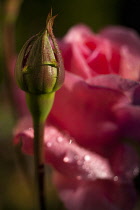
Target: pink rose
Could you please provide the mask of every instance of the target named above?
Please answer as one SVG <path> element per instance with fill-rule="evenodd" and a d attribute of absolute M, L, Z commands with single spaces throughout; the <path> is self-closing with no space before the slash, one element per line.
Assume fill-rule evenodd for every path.
<path fill-rule="evenodd" d="M 62 52 L 64 57 L 64 61 L 66 70 L 78 75 L 86 79 L 102 74 L 106 75 L 111 74 L 117 74 L 125 78 L 133 80 L 140 80 L 140 62 L 139 58 L 140 54 L 140 39 L 138 35 L 132 30 L 121 27 L 115 27 L 107 28 L 102 31 L 98 34 L 94 34 L 90 29 L 83 25 L 79 25 L 72 28 L 63 39 L 61 44 L 62 48 Z"/>
<path fill-rule="evenodd" d="M 64 202 L 67 209 L 86 210 L 96 209 L 101 210 L 105 209 L 110 210 L 131 210 L 135 204 L 136 194 L 133 184 L 133 179 L 139 172 L 139 158 L 135 148 L 126 142 L 130 141 L 139 144 L 140 134 L 139 130 L 140 126 L 140 101 L 139 97 L 140 93 L 139 77 L 140 73 L 140 39 L 134 32 L 124 28 L 109 28 L 104 30 L 98 35 L 92 33 L 90 29 L 85 26 L 80 25 L 72 28 L 64 38 L 60 41 L 66 72 L 66 76 L 64 85 L 56 94 L 55 102 L 46 126 L 44 141 L 45 155 L 45 161 L 53 166 L 57 171 L 54 177 L 54 181 L 58 189 L 61 198 Z M 15 131 L 15 143 L 19 142 L 21 135 L 23 144 L 22 148 L 25 153 L 32 154 L 33 132 L 29 118 L 19 123 Z"/>

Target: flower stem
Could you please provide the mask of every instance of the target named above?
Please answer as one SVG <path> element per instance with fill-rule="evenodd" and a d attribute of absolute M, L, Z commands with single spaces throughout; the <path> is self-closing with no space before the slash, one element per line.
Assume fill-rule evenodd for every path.
<path fill-rule="evenodd" d="M 34 120 L 33 125 L 34 123 L 34 153 L 35 171 L 37 187 L 38 197 L 39 209 L 42 210 L 47 210 L 45 203 L 45 197 L 44 180 L 45 173 L 44 158 L 43 144 L 44 142 L 44 124 L 46 123 L 39 120 Z"/>
<path fill-rule="evenodd" d="M 42 94 L 36 95 L 38 94 L 33 94 L 27 93 L 26 96 L 27 104 L 31 113 L 33 119 L 34 133 L 34 157 L 35 173 L 37 186 L 38 196 L 39 210 L 47 210 L 47 205 L 45 208 L 45 199 L 44 178 L 45 174 L 44 157 L 44 146 L 43 148 L 44 140 L 44 132 L 45 122 L 48 115 L 52 107 L 53 102 L 55 93 L 46 94 Z"/>

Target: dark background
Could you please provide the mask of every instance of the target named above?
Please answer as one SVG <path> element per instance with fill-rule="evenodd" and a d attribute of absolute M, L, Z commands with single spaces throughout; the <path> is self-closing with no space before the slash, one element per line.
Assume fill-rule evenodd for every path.
<path fill-rule="evenodd" d="M 45 0 L 25 0 L 22 5 L 21 11 L 17 23 L 17 36 L 18 34 L 17 41 L 21 37 L 26 40 L 27 37 L 37 32 L 43 28 L 45 23 L 46 16 L 52 7 L 53 11 L 53 14 L 59 14 L 55 22 L 55 33 L 57 37 L 62 37 L 67 31 L 70 27 L 74 25 L 79 23 L 83 23 L 88 25 L 96 32 L 102 28 L 108 25 L 122 25 L 130 27 L 135 29 L 140 33 L 140 4 L 139 0 L 91 0 L 51 0 L 53 1 Z"/>

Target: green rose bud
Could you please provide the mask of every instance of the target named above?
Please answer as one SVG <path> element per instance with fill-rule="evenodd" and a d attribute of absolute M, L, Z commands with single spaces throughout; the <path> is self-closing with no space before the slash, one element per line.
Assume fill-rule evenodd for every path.
<path fill-rule="evenodd" d="M 53 29 L 52 28 L 55 16 L 53 18 L 51 12 L 48 16 L 46 25 L 46 29 L 38 34 L 30 38 L 25 44 L 21 50 L 18 57 L 15 72 L 16 79 L 18 84 L 21 89 L 28 93 L 35 94 L 42 94 L 51 93 L 57 90 L 62 86 L 64 79 L 64 70 L 63 63 L 60 51 L 56 40 L 53 33 Z"/>
<path fill-rule="evenodd" d="M 26 92 L 26 97 L 27 105 L 29 109 L 32 116 L 34 131 L 34 156 L 35 156 L 34 160 L 36 179 L 36 188 L 38 192 L 38 209 L 45 209 L 45 204 L 44 175 L 45 173 L 44 168 L 44 133 L 45 123 L 49 113 L 52 107 L 55 95 L 55 91 L 59 89 L 62 85 L 64 80 L 64 69 L 61 54 L 57 43 L 52 31 L 53 22 L 55 17 L 52 17 L 52 14 L 50 13 L 47 19 L 46 29 L 41 33 L 34 36 L 27 41 L 21 50 L 18 57 L 15 72 L 16 79 L 18 84 L 20 88 Z"/>

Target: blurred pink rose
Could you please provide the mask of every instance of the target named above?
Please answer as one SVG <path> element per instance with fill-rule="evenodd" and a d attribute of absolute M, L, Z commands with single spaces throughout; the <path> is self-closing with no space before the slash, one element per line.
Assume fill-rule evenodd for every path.
<path fill-rule="evenodd" d="M 139 158 L 135 148 L 126 142 L 132 142 L 139 144 L 140 134 L 139 130 L 140 126 L 140 86 L 139 82 L 140 68 L 140 39 L 134 32 L 129 29 L 115 27 L 105 29 L 97 35 L 92 33 L 90 29 L 83 25 L 79 25 L 72 28 L 60 42 L 66 71 L 66 76 L 64 85 L 56 94 L 55 102 L 46 126 L 44 141 L 45 155 L 45 161 L 51 164 L 59 173 L 55 174 L 54 181 L 59 191 L 60 196 L 68 210 L 76 209 L 77 210 L 91 210 L 95 209 L 102 210 L 132 210 L 135 203 L 136 193 L 133 184 L 133 179 L 139 172 Z M 15 143 L 19 142 L 21 135 L 23 144 L 22 148 L 25 153 L 32 154 L 33 132 L 29 118 L 20 122 L 15 130 Z"/>
<path fill-rule="evenodd" d="M 88 27 L 82 25 L 78 25 L 69 30 L 69 31 L 64 38 L 61 43 L 62 51 L 64 57 L 64 61 L 66 70 L 78 75 L 86 79 L 102 74 L 106 75 L 107 74 L 117 74 L 127 79 L 136 80 L 140 80 L 140 58 L 139 60 L 140 52 L 140 39 L 138 35 L 132 30 L 121 27 L 113 27 L 107 28 L 103 30 L 98 34 L 94 34 Z"/>

